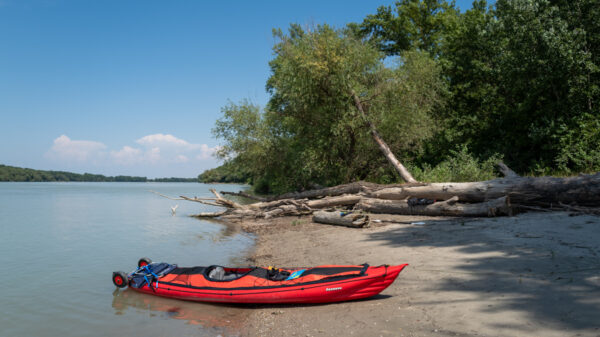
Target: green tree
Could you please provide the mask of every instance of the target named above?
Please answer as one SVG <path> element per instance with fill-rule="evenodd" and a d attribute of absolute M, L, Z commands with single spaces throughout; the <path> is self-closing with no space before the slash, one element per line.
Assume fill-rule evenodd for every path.
<path fill-rule="evenodd" d="M 243 102 L 239 105 L 229 105 L 223 109 L 224 116 L 213 130 L 215 136 L 226 141 L 219 155 L 226 158 L 235 158 L 251 172 L 257 188 L 262 192 L 278 192 L 312 187 L 316 185 L 331 185 L 361 179 L 396 181 L 397 177 L 371 138 L 369 124 L 374 125 L 396 155 L 406 160 L 420 151 L 421 144 L 434 132 L 431 111 L 442 102 L 443 86 L 436 63 L 426 52 L 408 52 L 393 66 L 386 66 L 383 60 L 385 55 L 348 31 L 338 31 L 324 24 L 307 31 L 296 25 L 291 25 L 288 35 L 279 30 L 274 32 L 279 41 L 274 47 L 275 57 L 270 63 L 272 74 L 267 83 L 271 98 L 264 112 L 260 113 L 258 107 Z M 366 115 L 362 115 L 357 108 L 355 98 L 360 101 Z"/>
<path fill-rule="evenodd" d="M 448 40 L 444 56 L 447 61 L 447 72 L 453 97 L 450 104 L 453 121 L 452 128 L 458 135 L 467 136 L 462 140 L 479 154 L 501 153 L 512 166 L 521 171 L 552 168 L 564 171 L 575 170 L 589 170 L 600 165 L 598 154 L 598 108 L 594 109 L 598 96 L 598 68 L 587 37 L 598 31 L 590 20 L 584 25 L 564 14 L 569 8 L 556 6 L 547 1 L 520 0 L 508 1 L 497 1 L 495 10 L 486 12 L 484 1 L 475 2 L 473 9 L 463 15 L 460 30 Z M 578 8 L 571 1 L 569 7 Z"/>
<path fill-rule="evenodd" d="M 447 104 L 436 112 L 444 119 L 445 128 L 427 146 L 427 156 L 419 158 L 421 162 L 433 163 L 465 145 L 480 158 L 488 158 L 499 152 L 516 170 L 545 172 L 549 170 L 574 171 L 587 171 L 600 169 L 600 110 L 597 105 L 600 95 L 600 17 L 600 7 L 597 0 L 499 0 L 492 8 L 484 1 L 475 1 L 471 9 L 462 14 L 456 13 L 451 2 L 414 0 L 397 2 L 393 13 L 391 7 L 381 7 L 375 15 L 368 16 L 361 24 L 350 27 L 376 42 L 380 50 L 392 56 L 404 50 L 428 50 L 442 66 L 442 73 L 447 82 L 450 94 Z M 417 32 L 435 32 L 422 35 Z"/>
<path fill-rule="evenodd" d="M 437 55 L 445 39 L 445 36 L 455 28 L 459 12 L 455 7 L 454 1 L 450 2 L 443 0 L 401 0 L 396 2 L 394 7 L 390 6 L 383 6 L 379 7 L 376 14 L 368 15 L 361 24 L 351 24 L 349 28 L 376 43 L 379 49 L 390 55 L 400 55 L 403 51 L 412 50 L 426 51 L 433 55 Z"/>
<path fill-rule="evenodd" d="M 223 182 L 237 181 L 252 182 L 261 180 L 272 164 L 270 156 L 273 148 L 277 146 L 273 143 L 276 139 L 269 134 L 270 129 L 267 124 L 266 118 L 260 107 L 247 100 L 243 100 L 237 104 L 231 102 L 221 109 L 223 115 L 216 123 L 212 131 L 213 135 L 224 142 L 217 152 L 217 156 L 226 162 L 219 169 L 206 171 L 198 178 L 204 182 L 218 181 Z M 261 192 L 268 192 L 266 189 Z"/>
<path fill-rule="evenodd" d="M 446 36 L 445 44 L 441 48 L 440 59 L 444 76 L 447 80 L 450 93 L 450 97 L 444 110 L 439 111 L 444 120 L 446 128 L 442 129 L 430 157 L 444 158 L 451 151 L 460 149 L 463 145 L 468 147 L 480 156 L 486 158 L 500 151 L 496 143 L 500 137 L 499 133 L 503 132 L 496 123 L 501 120 L 502 114 L 503 98 L 499 90 L 498 80 L 500 76 L 499 57 L 502 53 L 502 43 L 499 43 L 500 38 L 493 27 L 496 19 L 493 11 L 488 10 L 487 1 L 474 1 L 472 8 L 460 16 L 455 30 Z"/>
<path fill-rule="evenodd" d="M 227 161 L 222 165 L 216 168 L 210 169 L 205 171 L 199 175 L 197 181 L 204 183 L 220 182 L 221 183 L 244 183 L 242 184 L 252 183 L 252 178 L 245 165 L 234 158 L 234 159 Z"/>

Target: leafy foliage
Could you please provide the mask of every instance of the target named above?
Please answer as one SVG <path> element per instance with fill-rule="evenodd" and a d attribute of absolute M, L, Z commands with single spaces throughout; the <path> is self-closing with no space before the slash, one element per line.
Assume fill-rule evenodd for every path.
<path fill-rule="evenodd" d="M 403 51 L 412 50 L 426 51 L 433 55 L 437 55 L 448 32 L 455 28 L 458 15 L 458 11 L 453 4 L 446 1 L 434 0 L 400 0 L 395 3 L 395 9 L 390 6 L 383 6 L 379 7 L 376 14 L 368 15 L 361 24 L 349 24 L 350 29 L 363 36 L 368 36 L 369 40 L 376 43 L 379 49 L 390 55 L 400 55 Z"/>
<path fill-rule="evenodd" d="M 397 2 L 394 16 L 389 8 L 367 17 L 360 26 L 364 38 L 378 41 L 380 48 L 390 54 L 407 49 L 421 48 L 429 50 L 439 62 L 450 92 L 446 106 L 438 111 L 446 126 L 428 146 L 427 157 L 420 158 L 421 163 L 434 162 L 465 144 L 478 158 L 487 158 L 497 153 L 502 154 L 509 165 L 518 171 L 543 173 L 550 171 L 591 171 L 600 169 L 599 149 L 600 145 L 600 110 L 597 105 L 600 95 L 600 22 L 598 18 L 600 8 L 596 0 L 556 1 L 536 0 L 499 0 L 494 7 L 489 7 L 485 1 L 474 1 L 473 8 L 460 15 L 445 1 L 430 1 L 414 0 Z M 399 29 L 406 31 L 426 31 L 431 25 L 423 22 L 438 22 L 436 31 L 438 44 L 430 44 L 427 36 L 409 34 L 404 37 L 417 37 L 418 41 L 407 44 L 400 38 L 394 38 Z M 430 20 L 415 20 L 409 11 L 415 7 L 433 8 Z"/>
<path fill-rule="evenodd" d="M 478 160 L 471 155 L 466 145 L 458 151 L 452 151 L 448 157 L 433 168 L 429 164 L 425 164 L 421 167 L 412 165 L 408 166 L 417 181 L 432 182 L 457 182 L 482 181 L 492 179 L 497 176 L 495 169 L 497 163 L 502 159 L 498 156 L 493 156 L 482 161 Z"/>
<path fill-rule="evenodd" d="M 198 176 L 198 182 L 205 183 L 240 183 L 244 184 L 252 182 L 252 178 L 248 172 L 244 170 L 244 166 L 236 163 L 234 159 L 234 161 L 227 162 L 220 166 L 219 167 L 207 170 Z"/>
<path fill-rule="evenodd" d="M 331 185 L 368 177 L 377 180 L 379 176 L 396 175 L 392 171 L 379 173 L 379 168 L 388 165 L 371 137 L 367 122 L 358 112 L 353 99 L 355 93 L 367 110 L 368 121 L 374 124 L 397 156 L 409 158 L 419 152 L 420 145 L 435 132 L 435 124 L 431 120 L 431 111 L 442 102 L 441 98 L 444 88 L 436 63 L 428 54 L 416 51 L 407 52 L 392 66 L 385 66 L 384 55 L 372 45 L 360 40 L 349 31 L 336 30 L 326 25 L 316 27 L 312 30 L 305 30 L 297 25 L 292 25 L 287 35 L 280 31 L 274 31 L 279 41 L 274 47 L 275 57 L 270 63 L 272 74 L 266 85 L 271 98 L 264 112 L 260 112 L 258 107 L 246 101 L 236 105 L 230 104 L 223 108 L 223 115 L 213 130 L 213 134 L 225 142 L 218 156 L 234 159 L 253 177 L 255 189 L 263 193 L 308 188 L 318 185 Z"/>
<path fill-rule="evenodd" d="M 225 143 L 219 155 L 248 174 L 257 190 L 264 193 L 336 184 L 362 179 L 384 183 L 395 182 L 399 179 L 370 138 L 368 123 L 372 123 L 399 159 L 422 181 L 456 181 L 489 179 L 495 175 L 491 165 L 501 157 L 517 172 L 528 174 L 563 173 L 600 170 L 600 9 L 597 0 L 498 0 L 492 7 L 484 0 L 474 0 L 472 9 L 460 14 L 452 2 L 442 0 L 398 0 L 394 6 L 380 7 L 376 13 L 342 31 L 323 25 L 308 30 L 292 24 L 287 35 L 278 29 L 267 89 L 272 97 L 264 111 L 246 101 L 225 106 L 223 117 L 212 132 Z M 355 93 L 367 109 L 366 120 L 357 112 L 352 99 Z"/>

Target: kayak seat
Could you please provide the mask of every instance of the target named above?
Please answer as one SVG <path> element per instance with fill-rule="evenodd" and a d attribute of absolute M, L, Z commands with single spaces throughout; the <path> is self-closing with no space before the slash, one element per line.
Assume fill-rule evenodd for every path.
<path fill-rule="evenodd" d="M 220 266 L 211 266 L 208 273 L 208 279 L 210 280 L 223 281 L 231 281 L 239 278 L 245 274 L 243 274 L 232 273 L 226 272 L 224 268 Z"/>

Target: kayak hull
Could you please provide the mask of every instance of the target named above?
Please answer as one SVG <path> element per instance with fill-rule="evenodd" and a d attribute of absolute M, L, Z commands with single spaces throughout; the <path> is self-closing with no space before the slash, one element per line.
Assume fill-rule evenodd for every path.
<path fill-rule="evenodd" d="M 191 301 L 229 303 L 327 303 L 362 299 L 375 296 L 391 285 L 406 265 L 388 266 L 368 267 L 364 273 L 359 276 L 348 278 L 326 280 L 303 284 L 262 287 L 227 288 L 203 287 L 191 287 L 187 285 L 161 284 L 160 279 L 156 281 L 138 288 L 131 288 L 137 291 L 148 294 L 159 296 Z"/>

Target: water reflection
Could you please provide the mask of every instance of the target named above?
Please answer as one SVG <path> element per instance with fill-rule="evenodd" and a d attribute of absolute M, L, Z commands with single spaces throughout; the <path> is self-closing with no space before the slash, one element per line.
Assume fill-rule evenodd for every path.
<path fill-rule="evenodd" d="M 222 243 L 229 242 L 233 240 L 239 240 L 241 236 L 253 240 L 253 235 L 243 230 L 241 225 L 237 223 L 233 223 L 221 220 L 213 219 L 197 219 L 200 223 L 200 227 L 198 232 L 186 238 L 180 243 L 185 246 L 194 245 L 200 242 L 204 242 L 209 241 L 213 243 Z M 243 249 L 238 251 L 243 252 Z M 234 248 L 236 247 L 232 246 L 230 247 Z"/>
<path fill-rule="evenodd" d="M 124 315 L 128 310 L 132 309 L 138 313 L 145 313 L 151 317 L 159 315 L 165 318 L 181 320 L 190 325 L 199 325 L 205 330 L 209 329 L 223 334 L 229 336 L 239 336 L 242 330 L 247 312 L 243 307 L 239 307 L 177 300 L 142 294 L 129 289 L 114 291 L 112 305 L 115 315 Z"/>
<path fill-rule="evenodd" d="M 247 235 L 247 233 L 243 231 L 241 225 L 238 223 L 234 223 L 222 220 L 216 219 L 203 219 L 203 221 L 219 225 L 221 229 L 215 237 L 215 241 L 220 241 L 226 239 L 228 239 L 238 234 Z"/>

